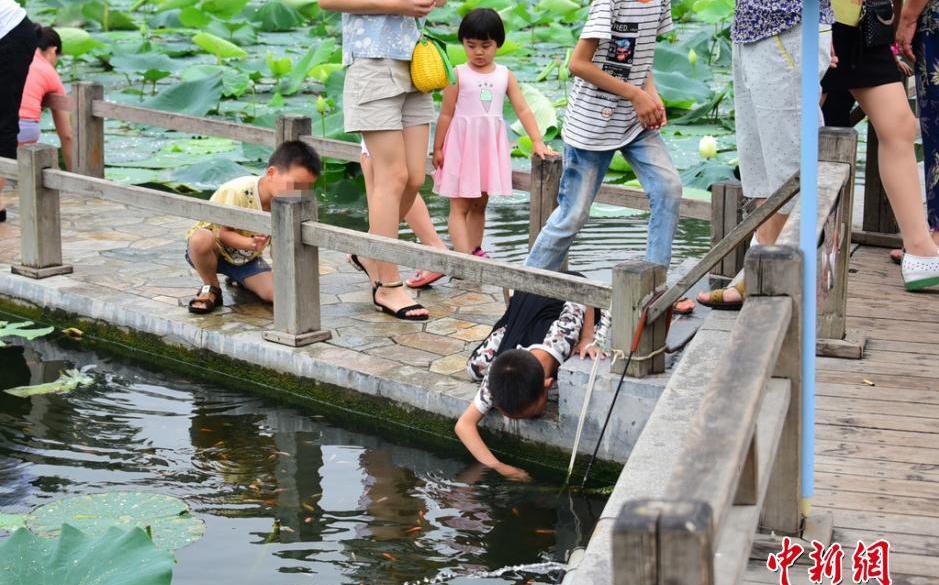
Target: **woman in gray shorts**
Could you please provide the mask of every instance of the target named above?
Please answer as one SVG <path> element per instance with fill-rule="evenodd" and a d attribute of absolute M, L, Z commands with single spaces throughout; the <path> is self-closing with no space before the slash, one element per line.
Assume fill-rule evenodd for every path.
<path fill-rule="evenodd" d="M 400 220 L 411 207 L 418 188 L 424 183 L 430 124 L 435 117 L 432 96 L 418 92 L 413 86 L 410 75 L 411 54 L 420 37 L 417 19 L 427 16 L 443 0 L 320 0 L 322 9 L 342 12 L 343 48 L 343 63 L 347 67 L 343 97 L 345 131 L 362 134 L 372 161 L 375 188 L 369 203 L 369 233 L 397 239 Z M 405 320 L 426 320 L 429 312 L 413 300 L 404 288 L 397 265 L 352 256 L 353 263 L 367 274 L 372 284 L 374 305 L 384 312 Z"/>

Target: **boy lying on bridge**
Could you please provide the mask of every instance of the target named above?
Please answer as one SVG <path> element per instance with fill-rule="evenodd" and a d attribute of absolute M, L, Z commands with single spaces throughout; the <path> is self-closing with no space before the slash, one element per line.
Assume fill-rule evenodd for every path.
<path fill-rule="evenodd" d="M 594 341 L 606 338 L 608 319 L 600 319 L 600 310 L 586 308 L 580 304 L 561 301 L 523 292 L 516 292 L 511 299 L 507 310 L 494 326 L 492 332 L 474 351 L 468 361 L 467 369 L 472 378 L 481 382 L 478 392 L 456 424 L 455 431 L 461 441 L 478 461 L 511 479 L 527 480 L 529 475 L 525 471 L 500 462 L 484 443 L 477 426 L 493 406 L 505 416 L 515 419 L 536 418 L 544 412 L 548 397 L 548 389 L 553 385 L 559 366 L 574 354 L 599 360 L 604 356 Z"/>
<path fill-rule="evenodd" d="M 263 302 L 273 302 L 273 278 L 270 265 L 261 257 L 271 236 L 200 222 L 189 231 L 185 259 L 198 272 L 204 283 L 196 297 L 189 302 L 189 312 L 199 314 L 206 314 L 221 306 L 223 301 L 218 279 L 219 272 L 235 283 L 255 293 Z M 296 191 L 310 190 L 321 172 L 321 160 L 314 149 L 300 141 L 288 141 L 279 146 L 270 158 L 266 172 L 260 177 L 248 176 L 232 180 L 221 186 L 210 198 L 211 202 L 260 211 L 270 211 L 272 199 Z"/>

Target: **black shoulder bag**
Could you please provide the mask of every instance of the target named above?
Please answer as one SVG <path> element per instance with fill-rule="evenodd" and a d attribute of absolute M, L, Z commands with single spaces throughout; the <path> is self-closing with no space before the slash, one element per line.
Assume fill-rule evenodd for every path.
<path fill-rule="evenodd" d="M 864 0 L 861 17 L 859 24 L 864 42 L 865 47 L 876 47 L 893 44 L 895 37 L 895 31 L 893 26 L 895 18 L 893 0 Z"/>

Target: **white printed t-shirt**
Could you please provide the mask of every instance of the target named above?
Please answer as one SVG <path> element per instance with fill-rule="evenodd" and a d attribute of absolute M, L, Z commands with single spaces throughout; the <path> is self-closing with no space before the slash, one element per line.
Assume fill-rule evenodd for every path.
<path fill-rule="evenodd" d="M 592 62 L 611 75 L 640 88 L 644 85 L 652 68 L 655 50 L 656 37 L 672 31 L 671 0 L 593 0 L 580 39 L 596 39 L 600 41 Z M 591 151 L 615 150 L 633 141 L 643 130 L 631 102 L 625 98 L 604 91 L 580 78 L 575 78 L 569 97 L 563 133 L 564 142 L 573 147 Z"/>

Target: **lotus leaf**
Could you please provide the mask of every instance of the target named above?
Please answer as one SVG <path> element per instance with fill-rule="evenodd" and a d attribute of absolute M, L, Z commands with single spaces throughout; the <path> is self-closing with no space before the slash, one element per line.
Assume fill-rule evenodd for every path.
<path fill-rule="evenodd" d="M 275 0 L 271 0 L 255 11 L 251 18 L 259 27 L 263 32 L 281 32 L 290 31 L 301 25 L 304 21 L 304 17 L 294 8 L 282 2 Z"/>
<path fill-rule="evenodd" d="M 250 170 L 229 159 L 221 158 L 216 158 L 206 161 L 201 161 L 197 164 L 175 170 L 170 175 L 170 182 L 177 185 L 183 185 L 194 190 L 204 190 L 215 189 L 220 185 L 234 178 L 251 174 Z"/>
<path fill-rule="evenodd" d="M 65 524 L 71 525 L 92 537 L 99 537 L 115 526 L 122 529 L 149 527 L 156 548 L 169 551 L 184 547 L 201 538 L 204 532 L 204 522 L 190 514 L 187 505 L 180 499 L 161 494 L 141 492 L 109 492 L 97 494 L 70 497 L 54 501 L 36 508 L 26 517 L 27 527 L 33 532 L 42 536 L 54 537 L 59 535 L 60 528 Z"/>
<path fill-rule="evenodd" d="M 95 39 L 87 32 L 79 28 L 65 27 L 59 27 L 55 29 L 62 41 L 63 47 L 63 54 L 71 56 L 80 56 L 104 45 Z"/>
<path fill-rule="evenodd" d="M 221 74 L 180 83 L 164 91 L 152 99 L 145 102 L 144 106 L 151 108 L 196 116 L 203 116 L 216 108 L 221 97 L 223 89 Z"/>
<path fill-rule="evenodd" d="M 201 7 L 206 11 L 221 19 L 230 19 L 240 14 L 248 4 L 250 0 L 204 0 Z"/>
<path fill-rule="evenodd" d="M 207 52 L 216 56 L 219 60 L 224 59 L 240 59 L 247 56 L 247 52 L 243 49 L 231 42 L 207 32 L 201 32 L 192 37 L 192 42 Z"/>
<path fill-rule="evenodd" d="M 167 585 L 171 584 L 174 559 L 171 553 L 157 549 L 144 531 L 138 528 L 128 530 L 112 527 L 98 537 L 90 536 L 67 524 L 61 527 L 61 536 L 53 541 L 37 536 L 22 527 L 0 546 L 0 585 L 26 584 L 37 585 Z"/>
<path fill-rule="evenodd" d="M 64 394 L 70 392 L 79 387 L 90 385 L 95 380 L 86 373 L 94 366 L 87 366 L 81 370 L 71 369 L 63 372 L 58 379 L 52 382 L 29 386 L 22 386 L 4 390 L 6 393 L 17 397 L 24 398 L 38 395 L 53 394 Z"/>
<path fill-rule="evenodd" d="M 18 337 L 29 340 L 35 339 L 47 335 L 53 331 L 54 327 L 49 327 L 34 329 L 26 329 L 34 324 L 30 321 L 16 323 L 12 323 L 5 321 L 0 321 L 0 348 L 5 345 L 2 340 L 5 337 Z"/>
<path fill-rule="evenodd" d="M 7 531 L 11 532 L 17 529 L 26 527 L 25 516 L 23 515 L 0 513 L 0 531 Z"/>
<path fill-rule="evenodd" d="M 557 133 L 558 127 L 558 122 L 556 109 L 552 103 L 538 88 L 531 84 L 524 83 L 520 85 L 522 93 L 525 99 L 533 112 L 539 128 L 543 136 L 553 137 Z M 522 136 L 525 132 L 520 120 L 512 124 L 512 129 L 517 135 Z"/>

